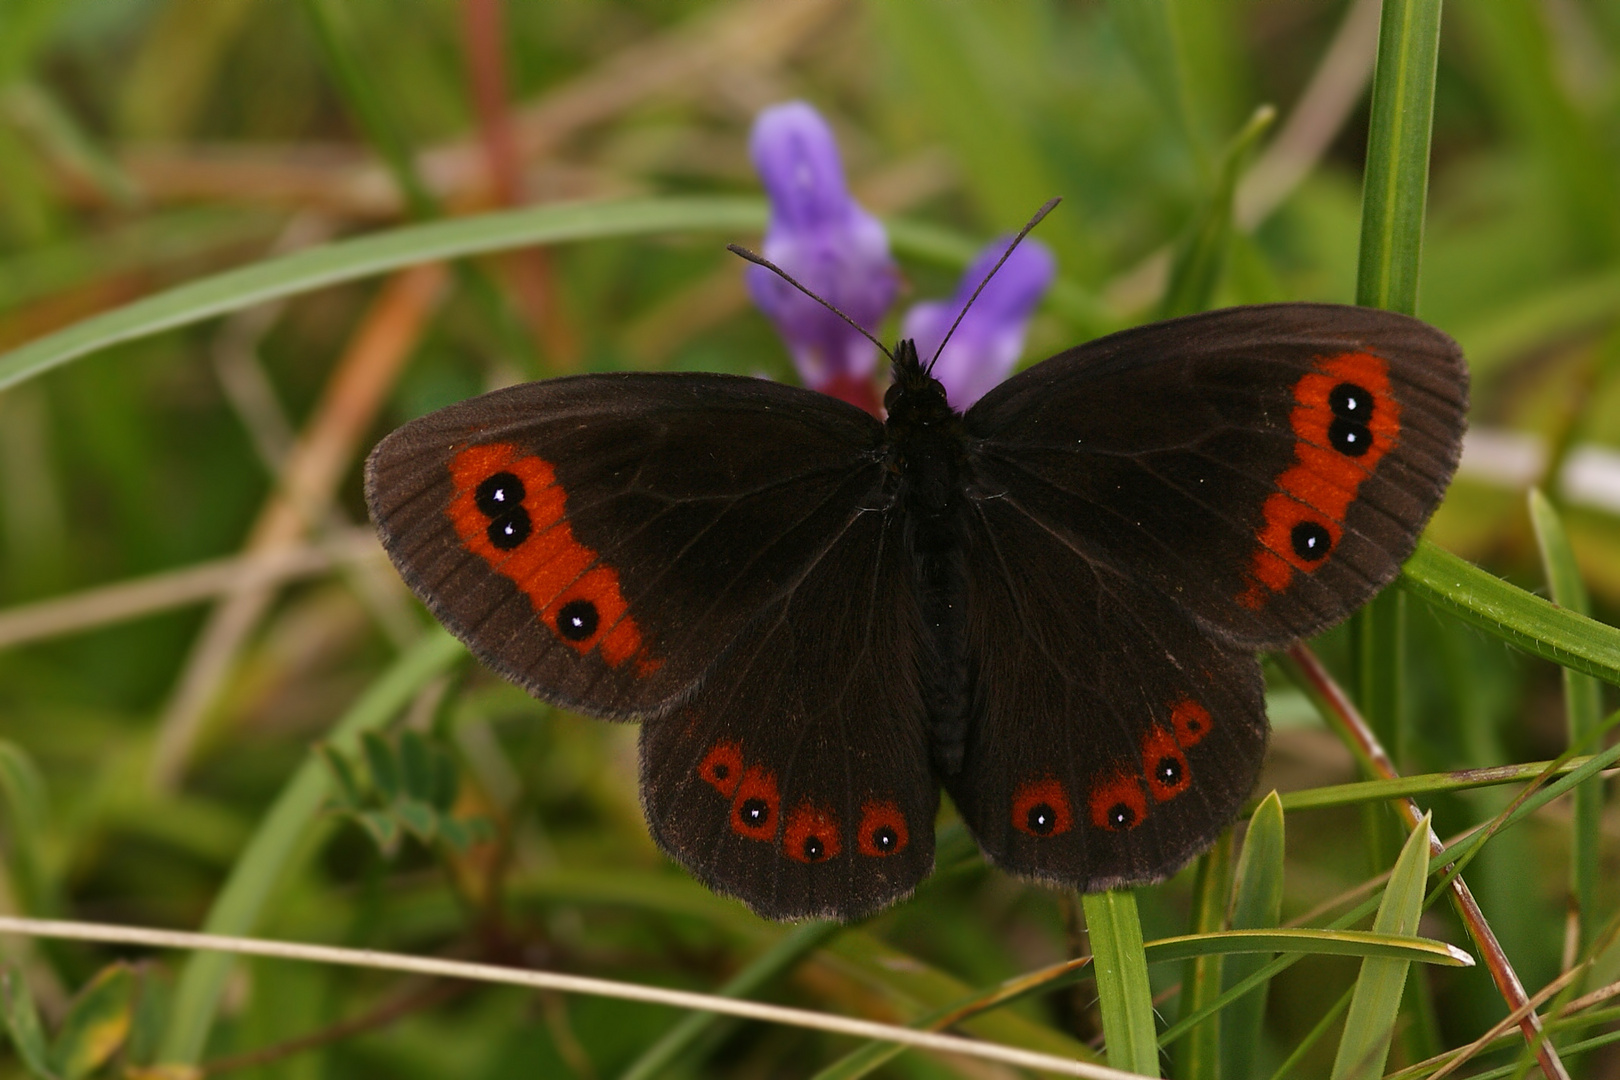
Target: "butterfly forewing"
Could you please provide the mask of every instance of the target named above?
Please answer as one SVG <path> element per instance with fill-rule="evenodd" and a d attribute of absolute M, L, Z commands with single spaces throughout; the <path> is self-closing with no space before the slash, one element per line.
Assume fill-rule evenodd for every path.
<path fill-rule="evenodd" d="M 932 868 L 938 785 L 929 768 L 924 708 L 917 678 L 917 651 L 923 637 L 897 518 L 891 514 L 865 510 L 853 515 L 834 543 L 799 582 L 743 631 L 688 702 L 642 727 L 643 805 L 656 840 L 703 881 L 771 918 L 858 917 L 908 894 Z"/>
<path fill-rule="evenodd" d="M 1277 645 L 1319 631 L 1341 619 L 1393 578 L 1442 494 L 1458 461 L 1467 397 L 1466 371 L 1455 342 L 1425 323 L 1392 313 L 1333 305 L 1284 304 L 1228 309 L 1143 327 L 1094 341 L 1037 365 L 997 387 L 968 412 L 965 423 L 976 442 L 975 496 L 1016 495 L 1032 519 L 1086 557 L 1174 598 L 1211 631 L 1246 647 Z"/>
<path fill-rule="evenodd" d="M 875 452 L 883 431 L 871 417 L 832 398 L 762 380 L 713 375 L 623 375 L 567 378 L 517 386 L 452 406 L 406 425 L 385 439 L 368 461 L 367 496 L 385 546 L 406 580 L 433 611 L 480 659 L 538 696 L 603 716 L 643 716 L 658 713 L 693 684 L 745 626 L 822 554 L 853 511 L 878 499 L 884 473 Z"/>
<path fill-rule="evenodd" d="M 1251 791 L 1263 755 L 1266 733 L 1260 670 L 1253 653 L 1218 642 L 1166 597 L 1083 556 L 1028 514 L 1015 496 L 973 502 L 969 524 L 968 654 L 973 684 L 971 723 L 962 769 L 944 783 L 989 858 L 1016 873 L 1090 891 L 1163 879 L 1208 845 Z"/>

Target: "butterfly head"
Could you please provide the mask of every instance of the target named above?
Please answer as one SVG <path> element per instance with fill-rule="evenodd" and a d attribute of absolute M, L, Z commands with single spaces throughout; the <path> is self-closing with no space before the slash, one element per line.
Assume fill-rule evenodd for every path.
<path fill-rule="evenodd" d="M 921 361 L 913 339 L 901 339 L 893 353 L 893 382 L 885 394 L 884 403 L 891 427 L 906 426 L 928 427 L 945 422 L 960 414 L 948 403 L 945 387 Z"/>

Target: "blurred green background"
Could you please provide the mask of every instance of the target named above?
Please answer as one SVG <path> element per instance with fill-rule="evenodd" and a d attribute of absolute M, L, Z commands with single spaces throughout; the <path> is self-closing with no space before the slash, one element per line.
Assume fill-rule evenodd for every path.
<path fill-rule="evenodd" d="M 812 101 L 835 127 L 856 196 L 892 223 L 909 299 L 944 295 L 975 246 L 1063 195 L 1039 233 L 1058 255 L 1061 280 L 1032 327 L 1027 360 L 1161 313 L 1172 263 L 1216 209 L 1231 209 L 1207 304 L 1354 299 L 1377 3 L 1282 0 L 720 0 L 0 0 L 0 352 L 179 283 L 339 238 L 510 205 L 706 194 L 757 196 L 746 136 L 758 109 L 792 97 Z M 342 284 L 105 349 L 0 394 L 0 911 L 194 929 L 308 750 L 430 625 L 368 541 L 358 468 L 371 443 L 405 419 L 504 382 L 571 371 L 674 368 L 792 376 L 785 350 L 747 300 L 729 231 L 675 229 L 657 237 L 598 238 Z M 1524 491 L 1539 482 L 1562 515 L 1597 618 L 1614 623 L 1620 595 L 1620 6 L 1612 0 L 1458 0 L 1444 10 L 1418 313 L 1461 341 L 1473 365 L 1473 431 L 1463 470 L 1428 534 L 1441 545 L 1533 591 L 1547 592 Z M 697 886 L 652 848 L 636 801 L 634 731 L 552 710 L 466 664 L 412 692 L 393 734 L 348 757 L 359 790 L 329 807 L 257 895 L 259 935 L 514 963 L 704 990 L 716 988 L 785 933 Z M 679 1017 L 665 1008 L 255 960 L 232 969 L 202 1030 L 210 1074 L 263 1078 L 621 1076 Z M 757 992 L 772 999 L 895 1022 L 1084 949 L 1074 897 L 1009 879 L 964 850 L 909 903 L 817 944 Z M 1566 708 L 1558 669 L 1413 601 L 1394 759 L 1406 774 L 1548 759 L 1565 749 Z M 1566 798 L 1493 840 L 1467 871 L 1470 886 L 1528 988 L 1540 988 L 1565 966 L 1571 812 Z M 1289 813 L 1284 920 L 1389 868 L 1393 817 L 1344 807 Z M 858 1044 L 790 1028 L 724 1023 L 708 1029 L 658 1075 L 810 1076 Z M 1507 1011 L 1483 969 L 1415 971 L 1390 1069 L 1475 1038 Z M 1281 677 L 1270 700 L 1276 733 L 1262 789 L 1294 790 L 1355 780 L 1354 759 Z M 1272 987 L 1253 1067 L 1269 1076 L 1355 979 L 1353 959 L 1319 957 L 1284 972 Z M 1064 1054 L 1100 1036 L 1094 988 L 1085 980 L 975 1021 L 974 1034 Z M 175 953 L 139 960 L 125 1038 L 89 1068 L 129 1076 L 174 1043 Z M 0 957 L 27 983 L 51 1030 L 116 950 L 0 938 Z M 1503 809 L 1511 792 L 1492 788 L 1425 797 L 1445 838 Z M 1186 932 L 1192 873 L 1138 894 L 1148 938 Z M 1618 819 L 1610 807 L 1598 822 L 1596 927 L 1615 914 Z M 1220 173 L 1234 135 L 1267 102 L 1279 112 L 1224 200 Z M 962 1059 L 906 1053 L 877 1076 L 1005 1076 Z M 1620 1055 L 1600 1050 L 1571 1066 L 1584 1077 L 1620 1077 Z M 1438 904 L 1423 932 L 1468 946 L 1449 908 Z M 1334 1038 L 1309 1051 L 1294 1075 L 1328 1075 Z M 1349 672 L 1347 633 L 1317 643 L 1331 667 Z M 1181 968 L 1152 969 L 1169 1015 Z M 387 787 L 389 761 L 439 785 Z M 0 1077 L 29 1072 L 0 1048 Z"/>

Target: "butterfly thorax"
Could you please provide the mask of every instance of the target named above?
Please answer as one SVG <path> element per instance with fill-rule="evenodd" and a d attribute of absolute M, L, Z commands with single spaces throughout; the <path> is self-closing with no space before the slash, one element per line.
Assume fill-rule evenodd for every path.
<path fill-rule="evenodd" d="M 895 351 L 893 384 L 884 396 L 888 416 L 885 428 L 889 465 L 898 477 L 897 505 L 918 588 L 929 646 L 922 660 L 922 684 L 928 708 L 931 743 L 936 765 L 948 776 L 960 771 L 966 740 L 970 692 L 965 603 L 967 579 L 965 533 L 962 523 L 967 439 L 961 415 L 949 405 L 943 385 L 922 366 L 912 340 L 902 340 Z"/>

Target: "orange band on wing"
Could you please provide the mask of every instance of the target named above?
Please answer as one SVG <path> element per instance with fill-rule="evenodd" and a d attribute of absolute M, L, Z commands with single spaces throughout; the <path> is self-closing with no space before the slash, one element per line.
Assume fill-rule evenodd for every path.
<path fill-rule="evenodd" d="M 1345 518 L 1361 486 L 1383 456 L 1397 445 L 1400 431 L 1400 405 L 1391 391 L 1386 360 L 1368 353 L 1352 352 L 1320 360 L 1315 370 L 1300 377 L 1293 389 L 1294 406 L 1289 422 L 1296 441 L 1294 463 L 1276 478 L 1277 491 L 1266 498 L 1249 571 L 1249 585 L 1236 599 L 1251 611 L 1261 609 L 1272 595 L 1288 589 L 1297 573 L 1313 573 L 1336 550 L 1343 534 Z"/>
<path fill-rule="evenodd" d="M 649 655 L 635 619 L 629 615 L 615 570 L 601 562 L 597 553 L 576 539 L 566 518 L 566 495 L 551 464 L 508 443 L 468 446 L 453 457 L 449 467 L 455 494 L 446 512 L 464 546 L 525 592 L 539 617 L 553 634 L 583 655 L 595 649 L 612 668 L 634 660 L 636 674 L 645 677 L 660 668 L 662 661 Z"/>

